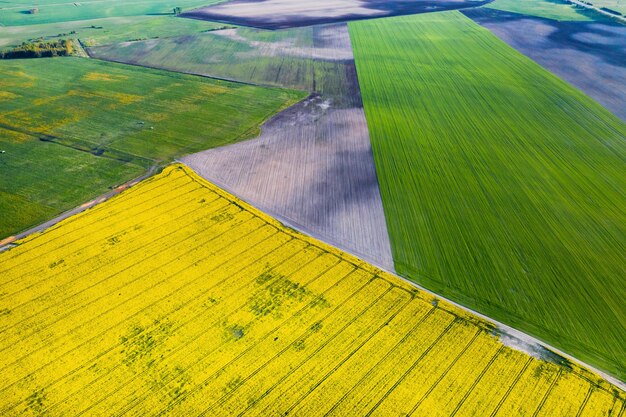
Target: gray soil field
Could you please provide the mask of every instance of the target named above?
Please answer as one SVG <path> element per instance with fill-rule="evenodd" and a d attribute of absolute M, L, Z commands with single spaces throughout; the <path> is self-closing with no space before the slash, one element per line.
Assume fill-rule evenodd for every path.
<path fill-rule="evenodd" d="M 557 21 L 484 8 L 464 11 L 463 13 L 495 34 L 516 49 L 593 98 L 626 122 L 626 26 L 608 21 L 579 22 L 565 21 Z"/>
<path fill-rule="evenodd" d="M 180 160 L 205 178 L 225 188 L 238 196 L 290 225 L 386 269 L 393 270 L 393 261 L 365 116 L 361 103 L 354 65 L 351 65 L 350 82 L 342 81 L 333 94 L 325 95 L 313 94 L 306 100 L 278 115 L 263 126 L 261 137 L 252 140 L 187 156 Z M 347 25 L 335 25 L 333 31 L 344 37 L 345 48 L 338 48 L 336 53 L 343 58 L 351 52 Z M 332 83 L 326 75 L 322 80 Z M 344 80 L 344 74 L 338 74 L 340 80 Z"/>
<path fill-rule="evenodd" d="M 246 26 L 274 29 L 313 25 L 362 19 L 411 14 L 477 7 L 488 3 L 493 0 L 337 0 L 296 1 L 291 0 L 236 0 L 198 9 L 181 14 L 184 17 L 223 22 Z"/>

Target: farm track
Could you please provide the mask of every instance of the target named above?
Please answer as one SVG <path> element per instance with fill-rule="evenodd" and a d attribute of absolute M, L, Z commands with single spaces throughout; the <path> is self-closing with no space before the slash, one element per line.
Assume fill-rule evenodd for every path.
<path fill-rule="evenodd" d="M 70 218 L 49 231 L 32 236 L 0 256 L 4 281 L 0 289 L 4 294 L 7 285 L 25 288 L 29 308 L 12 308 L 12 298 L 3 298 L 0 319 L 3 380 L 0 384 L 0 411 L 2 415 L 42 414 L 53 415 L 277 415 L 394 415 L 483 415 L 618 416 L 626 398 L 623 392 L 575 364 L 565 366 L 536 359 L 504 345 L 492 334 L 492 325 L 387 273 L 289 229 L 204 180 L 182 165 L 176 165 L 86 212 Z M 181 223 L 179 216 L 192 207 L 197 220 Z M 148 201 L 141 214 L 128 217 L 125 212 Z M 168 194 L 185 203 L 176 208 L 168 205 Z M 109 216 L 110 229 L 100 230 L 101 216 Z M 146 230 L 157 219 L 163 219 L 156 232 Z M 124 257 L 131 251 L 134 263 Z"/>

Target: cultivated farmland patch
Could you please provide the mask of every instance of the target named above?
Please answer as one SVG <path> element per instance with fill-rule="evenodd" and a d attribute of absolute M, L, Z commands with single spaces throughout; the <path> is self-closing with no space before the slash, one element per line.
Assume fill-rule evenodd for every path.
<path fill-rule="evenodd" d="M 581 90 L 596 100 L 626 122 L 626 25 L 615 23 L 609 21 L 583 22 L 558 21 L 487 9 L 475 9 L 463 13 L 491 31 L 504 41 L 558 76 Z"/>
<path fill-rule="evenodd" d="M 544 340 L 623 379 L 626 375 L 624 348 L 626 313 L 622 305 L 626 295 L 624 248 L 626 244 L 626 125 L 602 106 L 512 48 L 459 12 L 452 12 L 349 23 L 358 72 L 397 272 L 430 288 Z"/>
<path fill-rule="evenodd" d="M 387 269 L 394 269 L 367 126 L 360 98 L 348 32 L 345 24 L 334 25 L 275 32 L 268 34 L 264 31 L 244 29 L 211 36 L 225 36 L 255 47 L 243 61 L 235 61 L 230 71 L 237 71 L 237 65 L 254 64 L 263 69 L 259 50 L 264 55 L 293 55 L 295 60 L 284 58 L 279 78 L 280 82 L 289 83 L 296 80 L 309 90 L 316 90 L 309 99 L 281 113 L 263 126 L 261 136 L 252 140 L 187 156 L 181 159 L 203 176 L 224 186 L 241 198 L 277 216 L 292 225 Z M 307 72 L 300 72 L 299 63 L 306 63 Z M 265 36 L 271 36 L 275 42 L 260 41 Z M 257 77 L 265 73 L 256 70 L 250 73 Z M 285 45 L 284 49 L 275 45 Z"/>
<path fill-rule="evenodd" d="M 71 209 L 108 190 L 140 175 L 152 166 L 171 161 L 175 157 L 254 136 L 262 123 L 276 112 L 303 98 L 305 94 L 293 91 L 262 88 L 85 59 L 69 58 L 61 59 L 0 61 L 0 84 L 4 92 L 0 117 L 0 193 L 0 198 L 12 194 L 16 195 L 3 203 L 0 219 L 2 238 L 41 221 L 43 216 Z M 29 210 L 12 210 L 20 199 L 30 200 Z M 40 210 L 40 215 L 27 215 Z M 198 124 L 206 128 L 198 131 Z"/>
<path fill-rule="evenodd" d="M 285 111 L 263 126 L 262 135 L 256 139 L 187 156 L 180 159 L 204 177 L 223 185 L 244 200 L 323 240 L 388 269 L 393 269 L 393 263 L 365 116 L 362 108 L 334 108 L 330 102 L 319 96 L 315 96 Z"/>
<path fill-rule="evenodd" d="M 18 0 L 4 0 L 0 9 L 0 25 L 7 26 L 32 25 L 114 17 L 149 15 L 168 15 L 173 14 L 173 8 L 178 7 L 185 10 L 207 5 L 220 0 L 153 0 L 149 1 L 139 0 L 103 0 L 79 2 L 64 0 L 40 0 L 33 2 Z"/>
<path fill-rule="evenodd" d="M 536 359 L 502 344 L 493 334 L 491 325 L 464 311 L 337 250 L 291 230 L 195 175 L 188 168 L 173 165 L 157 176 L 88 211 L 68 219 L 48 231 L 30 237 L 0 255 L 0 370 L 0 412 L 6 416 L 29 414 L 55 416 L 72 414 L 109 415 L 301 415 L 305 416 L 388 415 L 471 416 L 482 415 L 619 416 L 626 400 L 624 392 L 577 365 Z"/>
<path fill-rule="evenodd" d="M 193 21 L 172 16 L 152 16 L 139 16 L 117 17 L 28 25 L 4 26 L 0 32 L 0 49 L 21 44 L 31 40 L 42 39 L 46 41 L 52 41 L 60 39 L 79 39 L 84 46 L 117 43 L 125 41 L 177 36 L 224 28 L 224 24 L 202 21 Z"/>
<path fill-rule="evenodd" d="M 492 0 L 447 0 L 443 1 L 421 0 L 406 1 L 402 0 L 333 0 L 301 1 L 295 2 L 291 0 L 233 0 L 225 3 L 193 10 L 182 14 L 182 16 L 197 19 L 230 23 L 238 25 L 257 27 L 267 29 L 278 29 L 302 26 L 306 26 L 362 19 L 431 12 L 476 7 L 489 3 Z"/>
<path fill-rule="evenodd" d="M 275 31 L 246 28 L 235 28 L 194 35 L 108 45 L 88 48 L 90 55 L 100 59 L 227 79 L 262 85 L 286 87 L 318 92 L 333 100 L 334 104 L 351 107 L 359 104 L 358 85 L 354 76 L 354 64 L 350 41 L 345 25 L 333 25 Z"/>
<path fill-rule="evenodd" d="M 563 0 L 496 0 L 487 5 L 486 8 L 522 14 L 525 15 L 539 17 L 561 21 L 591 21 L 598 17 L 604 20 L 601 15 L 586 8 Z"/>

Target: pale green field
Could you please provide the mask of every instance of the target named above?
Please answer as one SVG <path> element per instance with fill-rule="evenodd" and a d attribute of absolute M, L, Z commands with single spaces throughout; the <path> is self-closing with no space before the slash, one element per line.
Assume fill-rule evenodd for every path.
<path fill-rule="evenodd" d="M 578 7 L 558 0 L 496 0 L 485 7 L 489 8 L 545 18 L 562 21 L 589 21 L 593 20 L 589 15 L 582 7 Z"/>
<path fill-rule="evenodd" d="M 38 12 L 34 14 L 27 13 L 33 6 L 33 1 L 13 0 L 8 0 L 1 3 L 0 12 L 0 26 L 25 25 L 112 17 L 147 15 L 172 14 L 174 7 L 179 7 L 185 10 L 220 2 L 222 0 L 153 0 L 149 1 L 141 0 L 95 0 L 78 2 L 58 0 L 42 0 L 36 1 Z"/>
<path fill-rule="evenodd" d="M 42 38 L 46 39 L 65 38 L 80 39 L 85 46 L 101 45 L 132 40 L 161 38 L 198 33 L 225 27 L 225 24 L 197 20 L 180 18 L 172 16 L 140 16 L 118 17 L 28 25 L 10 26 L 0 28 L 0 48 L 15 46 L 32 39 Z"/>
<path fill-rule="evenodd" d="M 595 6 L 601 8 L 608 8 L 615 11 L 619 12 L 623 15 L 626 15 L 626 0 L 588 0 Z"/>

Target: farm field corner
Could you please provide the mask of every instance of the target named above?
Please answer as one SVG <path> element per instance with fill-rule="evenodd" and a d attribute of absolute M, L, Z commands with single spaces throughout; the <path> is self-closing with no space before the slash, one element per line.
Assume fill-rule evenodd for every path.
<path fill-rule="evenodd" d="M 35 60 L 8 60 L 0 62 L 0 106 L 0 150 L 0 189 L 3 209 L 13 207 L 12 201 L 27 200 L 29 209 L 0 217 L 0 239 L 35 225 L 55 213 L 73 208 L 119 184 L 139 176 L 150 167 L 168 163 L 176 157 L 258 135 L 260 125 L 277 112 L 305 97 L 305 92 L 251 86 L 168 72 L 80 58 L 50 58 Z"/>
<path fill-rule="evenodd" d="M 565 351 L 622 379 L 626 378 L 626 357 L 624 353 L 626 314 L 623 307 L 626 291 L 624 280 L 626 236 L 626 164 L 626 125 L 591 99 L 555 77 L 458 12 L 451 12 L 349 23 L 358 74 L 378 172 L 397 273 L 494 318 L 532 334 Z"/>
<path fill-rule="evenodd" d="M 10 250 L 0 254 L 0 370 L 0 412 L 3 416 L 22 415 L 64 416 L 81 414 L 152 415 L 363 415 L 452 415 L 620 416 L 625 408 L 625 393 L 585 370 L 564 360 L 549 361 L 530 357 L 499 342 L 491 325 L 392 276 L 337 250 L 291 230 L 207 182 L 182 165 L 175 165 L 96 207 L 68 219 L 46 231 L 26 238 Z"/>

